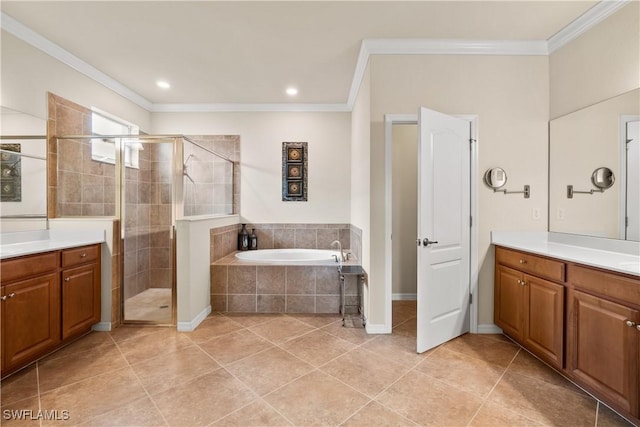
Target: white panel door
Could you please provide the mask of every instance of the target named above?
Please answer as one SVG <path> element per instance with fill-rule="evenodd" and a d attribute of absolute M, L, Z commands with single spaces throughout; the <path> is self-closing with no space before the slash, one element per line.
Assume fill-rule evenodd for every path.
<path fill-rule="evenodd" d="M 420 108 L 419 115 L 418 165 L 419 169 L 418 208 L 418 235 L 419 239 L 418 256 L 417 312 L 417 351 L 420 353 L 469 331 L 470 261 L 470 122 L 424 108 Z"/>

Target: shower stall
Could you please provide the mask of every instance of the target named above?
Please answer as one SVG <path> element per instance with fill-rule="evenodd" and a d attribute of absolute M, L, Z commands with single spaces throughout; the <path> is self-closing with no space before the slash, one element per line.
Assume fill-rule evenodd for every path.
<path fill-rule="evenodd" d="M 108 216 L 120 221 L 119 265 L 113 268 L 112 274 L 120 284 L 119 301 L 121 322 L 163 325 L 176 325 L 176 221 L 198 217 L 234 214 L 234 159 L 239 146 L 234 138 L 210 136 L 190 137 L 179 135 L 94 135 L 56 136 L 56 143 L 55 178 L 49 178 L 49 198 L 54 197 L 55 204 L 49 208 L 56 218 Z"/>

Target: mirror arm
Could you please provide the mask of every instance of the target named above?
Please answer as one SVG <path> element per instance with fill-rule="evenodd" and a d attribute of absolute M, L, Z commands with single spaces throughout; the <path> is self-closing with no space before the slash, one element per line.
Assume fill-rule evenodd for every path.
<path fill-rule="evenodd" d="M 524 198 L 530 198 L 530 187 L 529 185 L 525 185 L 523 191 L 509 191 L 505 189 L 493 189 L 494 193 L 499 192 L 501 192 L 506 195 L 507 194 L 524 194 Z"/>
<path fill-rule="evenodd" d="M 575 190 L 573 189 L 573 185 L 567 185 L 567 198 L 572 199 L 574 194 L 588 194 L 593 195 L 595 192 L 604 193 L 604 188 L 592 189 L 588 191 L 581 191 Z"/>

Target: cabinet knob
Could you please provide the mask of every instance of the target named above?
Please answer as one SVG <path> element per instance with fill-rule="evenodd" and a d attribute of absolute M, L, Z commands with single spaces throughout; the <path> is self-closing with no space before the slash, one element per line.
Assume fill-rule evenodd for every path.
<path fill-rule="evenodd" d="M 639 324 L 635 326 L 637 327 L 636 328 L 640 331 L 640 324 Z"/>
<path fill-rule="evenodd" d="M 4 296 L 0 297 L 1 302 L 2 301 L 6 301 L 7 300 L 7 296 Z"/>
<path fill-rule="evenodd" d="M 82 258 L 86 257 L 88 255 L 85 253 L 83 253 L 79 256 Z"/>
<path fill-rule="evenodd" d="M 627 326 L 632 327 L 636 326 L 636 323 L 630 320 L 626 320 L 626 322 L 625 322 Z M 638 326 L 640 326 L 639 324 Z"/>
<path fill-rule="evenodd" d="M 65 282 L 69 282 L 70 281 L 70 277 L 66 277 L 64 280 Z"/>
<path fill-rule="evenodd" d="M 519 262 L 521 264 L 526 264 L 527 261 L 524 259 L 520 259 Z"/>

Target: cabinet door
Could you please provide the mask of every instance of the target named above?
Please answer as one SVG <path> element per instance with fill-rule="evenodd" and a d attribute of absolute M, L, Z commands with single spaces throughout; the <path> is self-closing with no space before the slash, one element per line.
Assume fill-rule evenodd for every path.
<path fill-rule="evenodd" d="M 65 339 L 89 331 L 92 325 L 100 321 L 100 271 L 97 264 L 89 264 L 84 266 L 72 269 L 63 270 L 62 275 L 62 338 Z"/>
<path fill-rule="evenodd" d="M 638 331 L 629 321 L 637 323 L 640 319 L 640 311 L 571 289 L 568 294 L 569 307 L 568 318 L 568 340 L 567 369 L 572 376 L 602 395 L 615 406 L 638 417 L 638 392 L 639 336 Z"/>
<path fill-rule="evenodd" d="M 2 342 L 4 369 L 8 371 L 21 364 L 27 363 L 45 353 L 60 342 L 60 290 L 59 273 L 51 274 L 18 282 L 3 287 L 4 291 L 2 296 L 7 297 L 2 303 Z"/>
<path fill-rule="evenodd" d="M 524 286 L 522 286 L 523 275 L 518 271 L 499 265 L 496 270 L 494 305 L 494 321 L 505 333 L 513 338 L 521 341 L 523 339 L 524 321 Z"/>
<path fill-rule="evenodd" d="M 549 363 L 559 368 L 563 368 L 564 302 L 564 287 L 560 285 L 532 276 L 524 275 L 525 290 L 525 305 L 526 309 L 524 339 L 524 345 L 537 355 Z"/>

